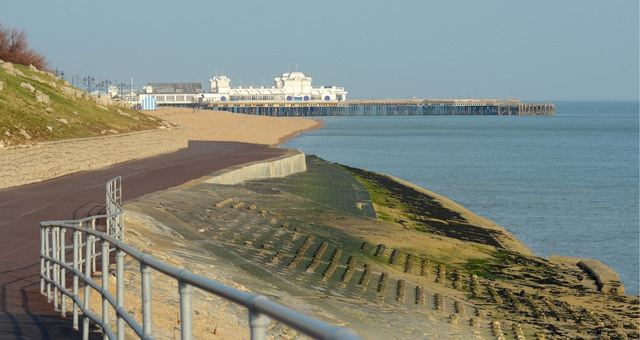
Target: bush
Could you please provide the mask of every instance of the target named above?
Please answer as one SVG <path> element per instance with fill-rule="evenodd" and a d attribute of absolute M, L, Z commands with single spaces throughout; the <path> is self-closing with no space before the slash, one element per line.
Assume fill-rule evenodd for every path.
<path fill-rule="evenodd" d="M 13 63 L 25 65 L 27 66 L 32 65 L 41 70 L 48 70 L 48 63 L 44 57 L 30 48 L 29 47 L 26 41 L 26 34 L 24 30 L 20 31 L 13 29 L 6 28 L 0 23 L 0 60 Z"/>

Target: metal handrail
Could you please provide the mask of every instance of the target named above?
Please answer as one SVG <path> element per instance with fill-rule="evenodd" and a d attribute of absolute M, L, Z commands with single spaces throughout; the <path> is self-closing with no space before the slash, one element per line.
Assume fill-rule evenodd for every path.
<path fill-rule="evenodd" d="M 261 295 L 251 294 L 196 275 L 187 270 L 174 267 L 160 261 L 129 246 L 122 241 L 124 234 L 123 223 L 116 226 L 111 224 L 122 220 L 123 211 L 120 205 L 121 193 L 120 180 L 118 176 L 107 183 L 107 205 L 115 204 L 107 208 L 107 214 L 85 218 L 80 220 L 40 222 L 41 238 L 41 293 L 54 303 L 54 310 L 60 311 L 62 316 L 66 316 L 66 296 L 73 302 L 73 328 L 78 329 L 78 312 L 83 312 L 83 339 L 88 339 L 90 320 L 100 326 L 106 339 L 125 339 L 125 324 L 142 339 L 154 339 L 152 321 L 151 291 L 152 287 L 151 272 L 155 270 L 177 281 L 180 297 L 181 339 L 193 339 L 192 314 L 192 297 L 195 287 L 248 308 L 251 339 L 265 339 L 267 327 L 272 319 L 279 321 L 313 338 L 348 340 L 361 338 L 348 328 L 334 326 L 274 302 Z M 140 263 L 142 306 L 142 324 L 138 323 L 126 310 L 124 298 L 124 258 L 127 254 Z M 111 251 L 115 251 L 116 271 L 116 297 L 109 291 L 109 263 Z M 102 311 L 100 316 L 91 311 L 89 298 L 92 289 L 99 293 L 102 299 Z M 101 279 L 99 285 L 90 274 L 96 271 L 96 258 L 101 262 Z M 96 231 L 96 221 L 107 220 L 107 232 Z M 115 332 L 111 327 L 109 316 L 113 309 L 117 318 Z M 73 231 L 72 245 L 66 246 L 66 230 Z M 72 286 L 70 291 L 66 284 L 66 271 L 72 274 Z M 84 300 L 79 299 L 79 282 L 83 282 Z M 72 262 L 67 262 L 66 249 L 73 249 Z M 96 251 L 96 243 L 100 243 L 100 252 Z"/>

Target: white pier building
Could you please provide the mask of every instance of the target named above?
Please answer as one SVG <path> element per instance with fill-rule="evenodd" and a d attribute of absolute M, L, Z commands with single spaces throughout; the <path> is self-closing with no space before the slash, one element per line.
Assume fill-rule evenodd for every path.
<path fill-rule="evenodd" d="M 313 78 L 305 76 L 301 71 L 285 72 L 279 77 L 274 77 L 274 87 L 255 87 L 231 86 L 231 79 L 223 75 L 215 76 L 210 79 L 211 88 L 210 92 L 204 92 L 199 83 L 151 83 L 142 88 L 142 92 L 133 105 L 140 103 L 143 98 L 151 97 L 160 105 L 195 105 L 236 102 L 268 103 L 272 102 L 285 103 L 303 102 L 328 103 L 335 103 L 346 100 L 347 93 L 343 87 L 327 86 L 313 87 L 311 83 Z"/>
<path fill-rule="evenodd" d="M 211 87 L 211 92 L 204 94 L 203 100 L 207 102 L 246 101 L 269 102 L 267 101 L 284 102 L 305 102 L 310 101 L 319 102 L 333 102 L 346 100 L 347 93 L 343 87 L 329 86 L 312 87 L 312 77 L 305 76 L 302 72 L 296 71 L 283 73 L 282 76 L 274 78 L 275 86 L 268 88 L 263 86 L 259 87 L 234 87 L 230 86 L 231 80 L 223 75 L 214 77 L 210 79 Z"/>

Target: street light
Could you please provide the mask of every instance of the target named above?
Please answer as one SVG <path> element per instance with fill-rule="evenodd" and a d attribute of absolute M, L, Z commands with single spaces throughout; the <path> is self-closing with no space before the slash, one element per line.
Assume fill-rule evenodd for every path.
<path fill-rule="evenodd" d="M 91 93 L 91 84 L 96 80 L 92 77 L 90 76 L 86 76 L 88 77 L 83 78 L 83 84 L 87 86 L 87 92 L 90 93 Z"/>

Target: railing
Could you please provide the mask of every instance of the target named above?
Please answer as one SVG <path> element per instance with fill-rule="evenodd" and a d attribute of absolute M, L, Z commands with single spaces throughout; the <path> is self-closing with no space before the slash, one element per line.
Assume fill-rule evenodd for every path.
<path fill-rule="evenodd" d="M 79 311 L 83 316 L 83 339 L 88 339 L 90 320 L 101 327 L 105 339 L 125 339 L 125 324 L 140 338 L 153 339 L 151 292 L 152 287 L 151 272 L 155 270 L 177 281 L 180 297 L 181 339 L 193 339 L 192 314 L 192 296 L 195 287 L 248 308 L 251 339 L 265 339 L 267 326 L 272 318 L 316 339 L 337 339 L 341 340 L 360 339 L 354 332 L 345 327 L 336 327 L 271 301 L 264 296 L 248 293 L 196 275 L 186 270 L 173 267 L 135 249 L 124 243 L 123 212 L 121 205 L 121 180 L 118 176 L 106 183 L 107 214 L 89 217 L 82 220 L 41 222 L 41 262 L 40 269 L 41 285 L 40 290 L 54 306 L 65 318 L 67 311 L 66 300 L 71 299 L 74 329 L 79 329 Z M 142 306 L 142 324 L 136 321 L 125 309 L 124 259 L 127 254 L 140 263 Z M 110 255 L 115 252 L 116 297 L 109 289 L 109 274 Z M 92 310 L 90 304 L 91 289 L 99 293 L 103 301 L 100 316 Z M 101 263 L 101 277 L 100 284 L 91 277 L 96 270 L 96 259 Z M 116 330 L 112 329 L 109 317 L 112 312 L 116 315 Z M 100 221 L 106 221 L 106 233 L 96 229 Z M 72 244 L 66 245 L 66 230 L 72 231 Z M 72 287 L 67 287 L 67 271 L 72 277 Z M 72 262 L 67 261 L 67 250 L 72 250 Z M 79 296 L 80 282 L 83 283 L 83 300 Z M 99 242 L 100 251 L 95 250 Z"/>

